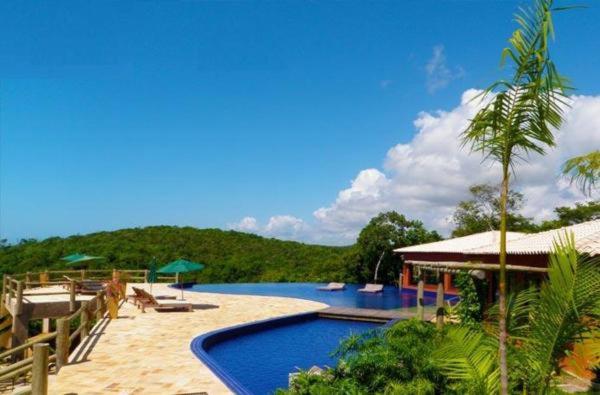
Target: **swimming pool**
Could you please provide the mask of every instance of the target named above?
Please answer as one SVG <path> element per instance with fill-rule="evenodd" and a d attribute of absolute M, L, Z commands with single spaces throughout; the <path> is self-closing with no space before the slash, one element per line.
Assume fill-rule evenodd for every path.
<path fill-rule="evenodd" d="M 192 351 L 206 364 L 237 394 L 253 394 L 260 395 L 273 393 L 277 388 L 288 388 L 288 373 L 296 372 L 298 368 L 308 369 L 314 365 L 335 367 L 337 360 L 330 355 L 338 346 L 341 340 L 352 334 L 363 333 L 381 326 L 375 323 L 321 318 L 316 312 L 262 321 L 217 331 L 195 338 L 191 345 Z"/>
<path fill-rule="evenodd" d="M 351 307 L 377 309 L 395 309 L 416 306 L 416 291 L 409 289 L 400 290 L 393 286 L 385 286 L 383 292 L 374 294 L 357 292 L 363 285 L 353 284 L 348 284 L 344 291 L 320 291 L 316 288 L 325 284 L 317 283 L 238 283 L 234 284 L 196 284 L 185 289 L 189 291 L 244 295 L 281 296 L 311 300 L 338 307 Z M 435 305 L 435 292 L 424 292 L 424 305 Z M 456 296 L 447 295 L 446 300 Z"/>

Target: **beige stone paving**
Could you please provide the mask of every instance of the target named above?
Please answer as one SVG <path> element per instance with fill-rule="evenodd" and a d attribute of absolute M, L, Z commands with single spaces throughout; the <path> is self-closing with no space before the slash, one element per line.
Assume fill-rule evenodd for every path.
<path fill-rule="evenodd" d="M 143 314 L 129 302 L 122 306 L 117 320 L 107 320 L 89 337 L 85 347 L 81 347 L 72 355 L 73 363 L 64 367 L 58 375 L 50 375 L 49 394 L 77 394 L 81 395 L 110 394 L 188 394 L 205 392 L 209 394 L 230 394 L 229 389 L 190 351 L 190 342 L 196 336 L 216 329 L 267 318 L 321 309 L 328 306 L 317 302 L 288 298 L 185 292 L 185 299 L 194 303 L 194 312 L 159 312 L 149 309 Z M 153 294 L 179 294 L 179 291 L 169 288 L 164 284 L 154 284 Z"/>

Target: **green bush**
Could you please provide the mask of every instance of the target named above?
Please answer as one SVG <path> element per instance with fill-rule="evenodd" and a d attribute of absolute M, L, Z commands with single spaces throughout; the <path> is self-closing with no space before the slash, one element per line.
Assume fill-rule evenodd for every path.
<path fill-rule="evenodd" d="M 280 390 L 278 394 L 337 394 L 341 393 L 352 394 L 407 394 L 411 393 L 430 394 L 436 388 L 444 388 L 445 379 L 440 373 L 431 355 L 443 337 L 443 332 L 438 332 L 434 326 L 429 323 L 416 320 L 399 321 L 390 328 L 372 331 L 362 335 L 351 336 L 343 342 L 335 353 L 340 359 L 338 366 L 319 376 L 302 373 L 289 390 Z"/>

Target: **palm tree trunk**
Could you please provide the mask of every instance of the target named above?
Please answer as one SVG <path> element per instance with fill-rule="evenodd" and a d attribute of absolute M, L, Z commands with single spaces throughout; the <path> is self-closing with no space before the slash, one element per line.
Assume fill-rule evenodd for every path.
<path fill-rule="evenodd" d="M 507 221 L 507 203 L 509 187 L 509 173 L 508 162 L 503 165 L 503 179 L 501 188 L 500 211 L 500 229 L 499 282 L 498 286 L 499 294 L 499 351 L 500 377 L 500 393 L 503 395 L 508 395 L 508 374 L 506 345 L 507 341 L 506 312 L 506 243 Z"/>

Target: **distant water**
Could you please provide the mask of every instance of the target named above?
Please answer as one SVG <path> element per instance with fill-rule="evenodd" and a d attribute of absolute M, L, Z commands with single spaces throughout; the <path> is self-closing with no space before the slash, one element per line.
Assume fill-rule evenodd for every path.
<path fill-rule="evenodd" d="M 382 309 L 386 310 L 416 306 L 416 291 L 407 289 L 400 290 L 393 286 L 385 286 L 383 292 L 374 294 L 357 292 L 363 285 L 353 284 L 348 284 L 344 291 L 320 291 L 316 288 L 325 285 L 320 283 L 241 283 L 237 284 L 197 284 L 185 290 L 190 291 L 243 295 L 277 296 L 304 299 L 325 303 L 331 306 Z M 435 305 L 435 293 L 425 292 L 424 305 Z"/>

